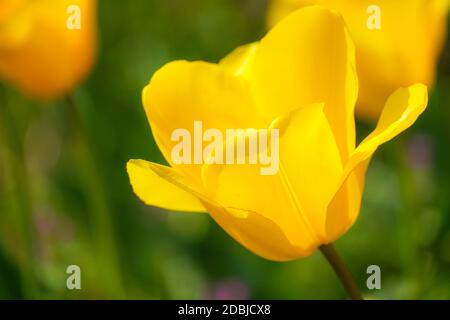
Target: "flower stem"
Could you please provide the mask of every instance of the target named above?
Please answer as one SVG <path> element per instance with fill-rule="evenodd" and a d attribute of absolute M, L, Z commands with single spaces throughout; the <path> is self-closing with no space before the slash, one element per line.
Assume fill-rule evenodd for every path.
<path fill-rule="evenodd" d="M 37 237 L 32 214 L 32 204 L 29 185 L 28 175 L 25 163 L 22 138 L 18 132 L 15 120 L 7 103 L 6 93 L 4 87 L 0 85 L 0 138 L 6 146 L 2 153 L 13 187 L 12 199 L 15 211 L 14 214 L 18 234 L 19 248 L 18 256 L 21 275 L 22 289 L 24 297 L 31 299 L 39 297 L 39 286 L 35 270 L 37 269 L 36 246 Z"/>
<path fill-rule="evenodd" d="M 109 204 L 104 182 L 102 179 L 92 146 L 84 127 L 77 106 L 73 97 L 68 95 L 65 99 L 70 118 L 75 147 L 76 155 L 81 177 L 84 183 L 85 192 L 92 216 L 93 228 L 93 234 L 98 258 L 100 263 L 98 272 L 105 289 L 109 295 L 115 298 L 124 298 L 123 286 L 117 251 L 116 240 L 114 234 L 114 226 L 112 216 L 112 211 Z"/>
<path fill-rule="evenodd" d="M 327 245 L 321 245 L 320 250 L 327 260 L 333 269 L 347 292 L 352 300 L 363 300 L 363 298 L 357 286 L 357 285 L 350 272 L 345 265 L 338 253 L 335 249 L 331 243 Z"/>

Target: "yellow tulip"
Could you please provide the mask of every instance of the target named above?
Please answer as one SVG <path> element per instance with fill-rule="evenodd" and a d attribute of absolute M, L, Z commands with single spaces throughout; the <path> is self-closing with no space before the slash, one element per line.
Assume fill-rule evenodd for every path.
<path fill-rule="evenodd" d="M 96 0 L 0 0 L 0 78 L 18 88 L 25 93 L 33 97 L 46 100 L 54 98 L 70 92 L 86 77 L 92 66 L 95 53 L 96 41 Z M 75 23 L 80 23 L 73 28 L 71 19 L 75 19 Z"/>
<path fill-rule="evenodd" d="M 272 0 L 268 12 L 268 26 L 273 26 L 290 12 L 309 5 L 322 5 L 339 12 L 343 15 L 356 46 L 356 58 L 360 89 L 357 107 L 357 113 L 361 118 L 374 121 L 379 117 L 383 104 L 391 93 L 399 87 L 406 86 L 419 82 L 432 88 L 435 78 L 438 60 L 444 44 L 447 28 L 447 18 L 450 0 L 359 0 L 355 1 L 343 0 Z"/>
<path fill-rule="evenodd" d="M 130 181 L 136 195 L 147 204 L 170 210 L 192 212 L 207 212 L 232 237 L 254 253 L 271 260 L 282 261 L 294 259 L 308 255 L 319 246 L 333 242 L 348 230 L 357 219 L 364 185 L 365 172 L 371 157 L 378 147 L 412 125 L 427 106 L 427 89 L 422 83 L 400 89 L 389 97 L 376 128 L 359 146 L 355 148 L 354 108 L 358 91 L 354 47 L 341 16 L 337 13 L 321 7 L 309 7 L 295 12 L 279 23 L 259 42 L 239 48 L 219 63 L 177 61 L 169 63 L 156 72 L 143 91 L 143 103 L 155 140 L 170 165 L 166 166 L 141 160 L 130 160 L 127 165 Z M 204 128 L 216 128 L 223 131 L 228 128 L 279 129 L 279 172 L 274 175 L 260 175 L 259 166 L 251 164 L 175 164 L 171 157 L 171 150 L 176 144 L 171 138 L 171 133 L 178 128 L 192 129 L 195 120 L 202 120 Z"/>

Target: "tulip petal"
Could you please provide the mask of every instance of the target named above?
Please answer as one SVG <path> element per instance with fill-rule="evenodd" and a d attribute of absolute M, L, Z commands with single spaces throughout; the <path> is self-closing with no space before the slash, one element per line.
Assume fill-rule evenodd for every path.
<path fill-rule="evenodd" d="M 357 49 L 357 66 L 360 88 L 357 106 L 357 114 L 366 119 L 376 121 L 381 113 L 383 105 L 392 92 L 402 86 L 408 86 L 415 83 L 423 83 L 430 87 L 434 80 L 438 58 L 446 38 L 449 0 L 360 0 L 356 1 L 342 0 L 271 0 L 268 17 L 269 26 L 273 25 L 295 10 L 306 6 L 317 5 L 323 5 L 342 14 L 349 29 Z M 370 27 L 372 21 L 379 21 L 379 26 Z"/>
<path fill-rule="evenodd" d="M 355 150 L 345 167 L 341 186 L 338 190 L 328 209 L 326 226 L 327 236 L 327 242 L 331 242 L 335 240 L 352 226 L 358 216 L 364 185 L 365 172 L 372 156 L 379 146 L 395 137 L 412 125 L 426 108 L 428 100 L 427 87 L 422 84 L 417 84 L 406 88 L 402 88 L 398 90 L 390 96 L 384 108 L 376 128 Z"/>
<path fill-rule="evenodd" d="M 175 211 L 196 212 L 204 212 L 205 208 L 219 225 L 236 240 L 253 252 L 270 260 L 281 261 L 290 260 L 298 257 L 299 249 L 290 243 L 281 229 L 272 221 L 255 212 L 240 212 L 236 209 L 228 210 L 210 198 L 197 186 L 192 186 L 183 175 L 172 168 L 141 160 L 130 160 L 127 165 L 127 169 L 133 189 L 139 198 L 147 204 Z"/>
<path fill-rule="evenodd" d="M 243 212 L 256 212 L 264 217 L 273 221 L 283 230 L 290 242 L 298 248 L 298 257 L 307 255 L 320 244 L 325 234 L 325 222 L 327 205 L 331 201 L 342 175 L 342 166 L 338 149 L 321 104 L 317 104 L 298 109 L 274 121 L 270 130 L 278 129 L 280 133 L 279 151 L 279 169 L 272 175 L 263 175 L 261 171 L 262 164 L 243 164 L 205 165 L 203 169 L 203 179 L 207 188 L 214 191 L 212 196 L 228 210 L 234 209 Z M 317 176 L 326 176 L 328 179 L 318 179 Z"/>
<path fill-rule="evenodd" d="M 19 47 L 25 43 L 29 37 L 32 31 L 34 21 L 30 10 L 24 9 L 25 1 L 23 0 L 17 1 L 4 1 L 0 3 L 0 50 L 10 50 Z"/>
<path fill-rule="evenodd" d="M 325 236 L 325 223 L 327 207 L 333 196 L 342 176 L 343 168 L 337 144 L 329 123 L 324 112 L 325 106 L 321 104 L 314 104 L 296 110 L 274 121 L 270 128 L 278 128 L 282 134 L 280 140 L 280 173 L 284 174 L 284 179 L 289 181 L 288 186 L 294 191 L 290 192 L 295 194 L 312 227 L 320 239 Z M 321 180 L 317 177 L 327 177 Z"/>
<path fill-rule="evenodd" d="M 188 175 L 195 177 L 200 176 L 201 165 L 191 164 L 174 165 L 171 156 L 171 150 L 178 143 L 171 140 L 172 133 L 177 129 L 187 129 L 194 139 L 194 121 L 202 121 L 202 131 L 213 128 L 223 131 L 228 128 L 244 128 L 249 126 L 262 125 L 255 111 L 246 80 L 236 76 L 215 64 L 200 62 L 175 61 L 167 64 L 156 72 L 149 84 L 143 91 L 143 103 L 156 141 L 163 154 L 172 167 L 177 167 Z"/>
<path fill-rule="evenodd" d="M 245 45 L 241 46 L 234 50 L 224 58 L 220 61 L 219 65 L 224 68 L 230 71 L 237 76 L 241 76 L 248 77 L 248 72 L 249 66 L 259 46 L 259 42 L 255 42 Z"/>
<path fill-rule="evenodd" d="M 399 89 L 390 96 L 384 108 L 376 128 L 354 151 L 347 165 L 346 170 L 351 171 L 362 161 L 368 159 L 376 150 L 380 145 L 390 140 L 411 126 L 416 121 L 420 114 L 425 111 L 428 101 L 427 87 L 422 84 L 416 84 L 406 88 Z"/>
<path fill-rule="evenodd" d="M 220 207 L 212 203 L 204 202 L 205 207 L 216 222 L 234 239 L 249 250 L 258 255 L 269 260 L 276 261 L 289 261 L 310 254 L 313 248 L 306 252 L 292 243 L 287 237 L 281 228 L 272 220 L 256 212 L 250 211 L 244 211 L 237 209 Z"/>
<path fill-rule="evenodd" d="M 176 173 L 172 168 L 166 167 L 143 160 L 130 160 L 127 164 L 127 169 L 131 185 L 135 194 L 146 204 L 174 211 L 195 212 L 205 212 L 206 210 L 197 197 L 168 181 L 169 178 L 179 181 L 184 185 L 182 176 Z"/>
<path fill-rule="evenodd" d="M 435 45 L 434 51 L 432 48 L 433 56 L 438 57 L 444 46 L 448 29 L 447 26 L 448 22 L 447 21 L 449 14 L 450 4 L 450 0 L 429 0 L 425 5 L 425 11 L 429 15 L 425 18 L 425 22 L 429 27 L 426 34 L 431 35 L 430 45 Z"/>
<path fill-rule="evenodd" d="M 292 13 L 278 24 L 262 39 L 251 64 L 251 84 L 258 107 L 267 118 L 272 119 L 303 106 L 315 103 L 325 103 L 325 112 L 339 147 L 342 160 L 346 161 L 355 144 L 355 130 L 353 113 L 358 91 L 358 86 L 355 68 L 355 57 L 354 46 L 349 36 L 342 18 L 339 14 L 321 7 L 312 6 Z"/>
<path fill-rule="evenodd" d="M 96 49 L 96 0 L 51 0 L 49 1 L 27 1 L 23 4 L 18 13 L 12 16 L 9 30 L 0 31 L 0 38 L 6 38 L 5 32 L 14 31 L 15 35 L 9 34 L 9 43 L 0 43 L 0 77 L 16 86 L 22 91 L 36 98 L 47 100 L 66 94 L 83 80 L 92 66 Z M 67 26 L 67 20 L 70 16 L 65 11 L 72 5 L 77 5 L 80 9 L 80 17 L 81 25 L 80 29 L 70 30 Z"/>

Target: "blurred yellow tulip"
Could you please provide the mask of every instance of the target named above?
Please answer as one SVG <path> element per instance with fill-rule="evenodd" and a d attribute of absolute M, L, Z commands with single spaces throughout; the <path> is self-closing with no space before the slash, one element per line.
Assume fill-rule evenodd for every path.
<path fill-rule="evenodd" d="M 343 0 L 272 0 L 268 12 L 268 23 L 271 27 L 294 10 L 310 5 L 322 5 L 342 13 L 356 46 L 356 58 L 360 89 L 357 107 L 358 116 L 370 120 L 377 120 L 381 111 L 381 107 L 391 93 L 399 87 L 406 86 L 419 82 L 431 87 L 434 81 L 439 57 L 446 37 L 447 23 L 447 18 L 450 0 L 359 0 L 355 1 Z"/>
<path fill-rule="evenodd" d="M 364 184 L 365 172 L 371 157 L 378 147 L 412 125 L 427 106 L 427 88 L 419 84 L 397 90 L 387 101 L 376 128 L 359 146 L 355 147 L 354 108 L 358 91 L 358 84 L 355 68 L 354 45 L 339 14 L 324 8 L 314 6 L 296 11 L 278 24 L 259 42 L 238 48 L 218 64 L 181 61 L 171 62 L 157 71 L 143 92 L 143 103 L 155 140 L 170 165 L 166 166 L 141 160 L 130 160 L 126 166 L 134 193 L 147 204 L 175 211 L 208 212 L 214 220 L 236 240 L 254 253 L 271 260 L 282 261 L 306 256 L 319 246 L 333 242 L 352 226 L 358 215 Z M 177 143 L 171 134 L 179 128 L 192 129 L 195 120 L 202 120 L 204 129 L 215 128 L 222 132 L 229 128 L 279 129 L 279 171 L 273 175 L 260 175 L 259 166 L 252 164 L 175 164 L 171 156 L 171 151 Z"/>
<path fill-rule="evenodd" d="M 45 100 L 52 99 L 70 92 L 86 77 L 92 66 L 96 47 L 96 0 L 0 0 L 0 78 L 15 86 L 28 95 L 36 98 Z"/>

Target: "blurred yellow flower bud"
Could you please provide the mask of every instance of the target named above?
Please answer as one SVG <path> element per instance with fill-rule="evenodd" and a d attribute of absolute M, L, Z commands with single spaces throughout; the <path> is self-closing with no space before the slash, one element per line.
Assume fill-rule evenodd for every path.
<path fill-rule="evenodd" d="M 268 12 L 268 23 L 271 27 L 291 12 L 305 6 L 314 5 L 321 5 L 340 12 L 343 16 L 356 46 L 356 58 L 360 89 L 357 107 L 357 114 L 363 118 L 375 121 L 379 116 L 383 105 L 389 95 L 399 87 L 406 86 L 419 82 L 431 87 L 435 79 L 438 60 L 444 44 L 447 28 L 447 18 L 450 0 L 359 0 L 355 1 L 343 0 L 271 0 Z"/>
<path fill-rule="evenodd" d="M 354 46 L 340 15 L 322 7 L 311 6 L 294 12 L 279 23 L 260 42 L 238 48 L 218 64 L 181 61 L 171 62 L 157 71 L 143 92 L 143 103 L 155 140 L 170 166 L 164 166 L 142 160 L 129 160 L 127 168 L 133 190 L 146 204 L 177 211 L 208 212 L 215 221 L 236 240 L 253 252 L 268 259 L 281 261 L 306 256 L 319 246 L 333 242 L 349 229 L 357 219 L 364 185 L 365 171 L 373 154 L 380 145 L 391 139 L 412 125 L 427 106 L 427 87 L 419 84 L 397 90 L 387 101 L 376 128 L 359 146 L 355 147 L 354 109 L 358 92 Z M 269 175 L 261 175 L 260 166 L 248 162 L 228 164 L 206 162 L 196 163 L 174 161 L 172 152 L 179 144 L 173 133 L 182 128 L 195 133 L 195 121 L 202 121 L 203 130 L 211 129 L 218 135 L 235 128 L 266 129 L 279 132 L 279 170 Z"/>
<path fill-rule="evenodd" d="M 86 77 L 92 67 L 96 46 L 96 0 L 0 0 L 0 79 L 15 86 L 26 94 L 36 98 L 45 100 L 52 99 L 70 92 Z"/>

